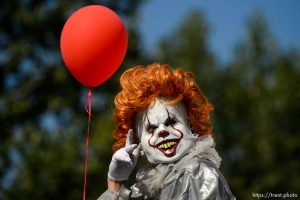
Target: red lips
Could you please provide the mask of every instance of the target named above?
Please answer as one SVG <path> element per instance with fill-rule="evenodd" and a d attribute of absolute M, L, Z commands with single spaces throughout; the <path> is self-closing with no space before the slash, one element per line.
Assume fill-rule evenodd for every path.
<path fill-rule="evenodd" d="M 180 141 L 180 139 L 167 139 L 162 141 L 156 145 L 155 145 L 157 149 L 159 149 L 165 156 L 170 157 L 174 156 L 176 151 L 176 149 Z"/>

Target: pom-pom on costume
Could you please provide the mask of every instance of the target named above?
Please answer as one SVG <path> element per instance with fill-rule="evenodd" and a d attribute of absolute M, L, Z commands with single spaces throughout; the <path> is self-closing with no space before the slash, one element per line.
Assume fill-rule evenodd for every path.
<path fill-rule="evenodd" d="M 128 189 L 122 185 L 118 192 L 107 190 L 97 200 L 112 199 L 183 199 L 201 200 L 206 199 L 235 199 L 231 192 L 225 179 L 219 170 L 221 159 L 215 149 L 215 144 L 211 134 L 212 128 L 209 115 L 213 107 L 197 87 L 193 73 L 187 72 L 182 69 L 173 70 L 167 65 L 161 65 L 157 63 L 145 67 L 139 66 L 127 70 L 121 77 L 120 81 L 122 89 L 115 98 L 116 109 L 114 115 L 116 126 L 113 137 L 116 142 L 113 147 L 114 154 L 110 163 L 108 175 L 109 180 L 121 182 L 127 180 L 135 165 L 142 150 L 151 165 L 139 170 L 136 176 L 136 183 Z"/>

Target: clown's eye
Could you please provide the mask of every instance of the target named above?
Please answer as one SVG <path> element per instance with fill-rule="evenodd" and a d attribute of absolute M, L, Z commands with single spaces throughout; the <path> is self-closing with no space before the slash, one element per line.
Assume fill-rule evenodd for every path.
<path fill-rule="evenodd" d="M 158 127 L 154 125 L 148 125 L 146 128 L 147 131 L 151 133 Z"/>
<path fill-rule="evenodd" d="M 171 126 L 176 124 L 178 122 L 173 118 L 169 118 L 165 121 L 164 125 L 165 123 L 165 126 L 170 126 L 171 124 Z"/>

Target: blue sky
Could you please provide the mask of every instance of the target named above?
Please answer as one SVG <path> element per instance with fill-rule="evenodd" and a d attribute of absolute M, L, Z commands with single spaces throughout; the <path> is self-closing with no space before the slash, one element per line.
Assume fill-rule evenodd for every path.
<path fill-rule="evenodd" d="M 300 47 L 300 1 L 296 0 L 242 0 L 168 0 L 149 0 L 142 8 L 140 12 L 140 31 L 143 37 L 143 42 L 146 48 L 149 52 L 154 51 L 156 45 L 160 38 L 170 33 L 183 19 L 186 14 L 193 8 L 199 8 L 203 11 L 211 30 L 209 44 L 214 53 L 224 62 L 228 61 L 232 53 L 234 45 L 241 40 L 246 30 L 246 21 L 254 10 L 258 8 L 263 11 L 270 28 L 273 35 L 279 42 L 280 46 L 285 48 L 292 47 Z"/>

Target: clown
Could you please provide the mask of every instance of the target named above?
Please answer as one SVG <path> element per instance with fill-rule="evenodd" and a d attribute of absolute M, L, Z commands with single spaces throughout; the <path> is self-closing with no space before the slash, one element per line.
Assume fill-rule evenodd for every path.
<path fill-rule="evenodd" d="M 214 147 L 214 141 L 211 135 L 212 128 L 209 115 L 213 108 L 206 98 L 200 91 L 195 82 L 194 75 L 181 69 L 173 70 L 167 65 L 162 65 L 155 63 L 144 68 L 139 66 L 127 70 L 121 77 L 120 81 L 122 89 L 115 98 L 116 109 L 114 115 L 116 126 L 113 137 L 116 142 L 113 147 L 114 153 L 109 167 L 108 178 L 108 188 L 97 200 L 110 199 L 192 199 L 198 200 L 205 199 L 235 199 L 231 192 L 225 179 L 218 169 L 221 161 Z M 128 189 L 122 183 L 128 179 L 137 162 L 138 158 L 141 154 L 145 155 L 150 165 L 139 170 L 136 176 L 136 183 Z"/>

